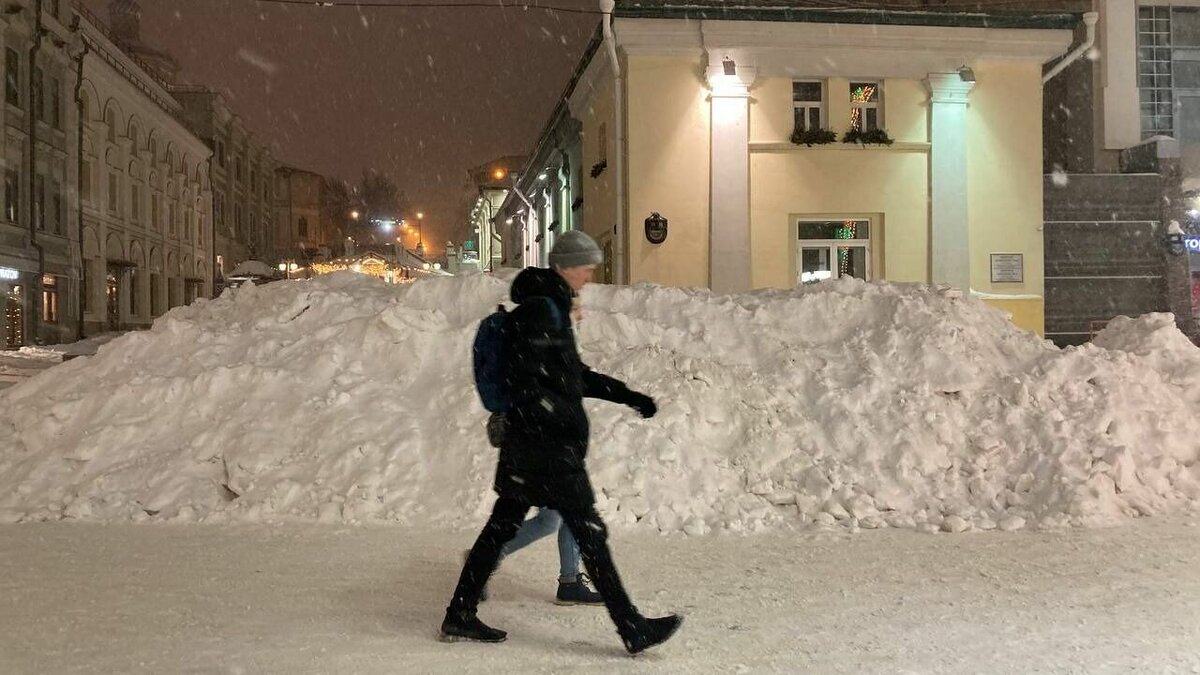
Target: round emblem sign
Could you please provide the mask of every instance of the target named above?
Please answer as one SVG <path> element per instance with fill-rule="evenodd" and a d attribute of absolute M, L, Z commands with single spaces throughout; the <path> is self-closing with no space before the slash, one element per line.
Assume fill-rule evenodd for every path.
<path fill-rule="evenodd" d="M 668 232 L 668 220 L 657 212 L 653 212 L 645 221 L 645 231 L 647 240 L 653 244 L 661 244 L 666 240 Z"/>

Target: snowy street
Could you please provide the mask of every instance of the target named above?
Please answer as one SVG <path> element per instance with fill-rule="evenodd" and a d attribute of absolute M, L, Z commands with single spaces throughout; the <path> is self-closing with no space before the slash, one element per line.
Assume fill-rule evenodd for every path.
<path fill-rule="evenodd" d="M 1200 531 L 1194 518 L 1159 518 L 1108 529 L 938 535 L 892 530 L 851 534 L 845 531 L 663 537 L 640 532 L 615 534 L 614 551 L 636 602 L 649 613 L 679 609 L 688 617 L 679 638 L 636 659 L 625 655 L 602 609 L 553 606 L 554 546 L 548 540 L 507 561 L 493 583 L 493 600 L 482 607 L 480 616 L 511 633 L 502 645 L 442 644 L 434 634 L 470 533 L 447 534 L 395 526 L 253 525 L 185 525 L 36 523 L 0 526 L 0 670 L 7 673 L 447 673 L 611 672 L 1012 673 L 1200 672 Z"/>
<path fill-rule="evenodd" d="M 33 357 L 13 351 L 14 352 L 0 352 L 0 391 L 26 380 L 36 374 L 59 363 L 61 359 L 55 358 L 41 358 Z"/>

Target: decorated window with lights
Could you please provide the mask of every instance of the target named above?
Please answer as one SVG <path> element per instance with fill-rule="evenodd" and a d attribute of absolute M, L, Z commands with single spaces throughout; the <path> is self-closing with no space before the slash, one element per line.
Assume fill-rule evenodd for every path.
<path fill-rule="evenodd" d="M 824 128 L 824 109 L 823 83 L 819 81 L 793 81 L 794 131 L 809 131 Z"/>
<path fill-rule="evenodd" d="M 877 81 L 859 81 L 850 83 L 851 121 L 851 129 L 858 131 L 869 131 L 883 128 L 882 109 L 882 90 L 881 83 Z"/>
<path fill-rule="evenodd" d="M 797 284 L 809 284 L 848 276 L 866 280 L 871 280 L 871 223 L 869 219 L 852 218 L 848 219 L 801 219 L 796 222 L 797 244 Z"/>

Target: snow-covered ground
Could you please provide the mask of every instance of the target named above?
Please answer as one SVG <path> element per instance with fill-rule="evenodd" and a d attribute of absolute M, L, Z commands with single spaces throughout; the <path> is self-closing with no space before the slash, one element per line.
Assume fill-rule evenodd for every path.
<path fill-rule="evenodd" d="M 60 363 L 65 359 L 81 356 L 96 354 L 99 346 L 112 341 L 124 333 L 105 333 L 72 343 L 53 345 L 24 347 L 18 350 L 8 350 L 0 351 L 0 390 L 6 389 Z"/>
<path fill-rule="evenodd" d="M 505 563 L 481 616 L 512 634 L 505 645 L 444 645 L 433 638 L 465 549 L 490 506 L 495 453 L 483 440 L 484 413 L 471 386 L 469 349 L 475 326 L 507 293 L 504 280 L 483 276 L 390 286 L 349 273 L 233 290 L 218 300 L 175 309 L 146 331 L 131 333 L 0 392 L 0 523 L 0 579 L 0 673 L 47 673 L 804 672 L 1200 673 L 1200 353 L 1164 314 L 1114 321 L 1093 345 L 1064 351 L 1014 328 L 1001 313 L 950 290 L 852 280 L 731 296 L 650 286 L 587 289 L 579 335 L 586 360 L 659 398 L 660 415 L 647 421 L 609 404 L 589 404 L 595 426 L 589 463 L 602 513 L 612 525 L 617 561 L 637 603 L 648 612 L 683 611 L 689 619 L 677 640 L 634 661 L 625 656 L 602 610 L 553 606 L 554 546 L 547 542 Z M 53 364 L 60 356 L 28 352 L 20 358 Z"/>
<path fill-rule="evenodd" d="M 26 380 L 35 375 L 61 362 L 61 355 L 39 354 L 35 356 L 27 354 L 15 351 L 0 351 L 0 390 L 6 389 Z"/>
<path fill-rule="evenodd" d="M 1200 531 L 1194 518 L 1141 519 L 1120 528 L 926 535 L 909 530 L 804 532 L 772 531 L 752 535 L 660 536 L 638 529 L 614 536 L 616 559 L 636 601 L 647 612 L 681 610 L 688 618 L 678 637 L 637 659 L 626 656 L 601 608 L 557 607 L 551 603 L 557 570 L 553 540 L 542 541 L 508 560 L 493 583 L 494 598 L 480 609 L 482 618 L 511 632 L 503 645 L 443 644 L 434 636 L 470 537 L 402 526 L 285 525 L 170 525 L 39 523 L 0 526 L 0 671 L 6 675 L 220 673 L 330 674 L 513 673 L 1151 673 L 1200 673 Z"/>
<path fill-rule="evenodd" d="M 591 402 L 594 435 L 588 465 L 598 489 L 598 509 L 615 526 L 695 535 L 796 525 L 960 531 L 1107 525 L 1146 515 L 1196 512 L 1200 500 L 1200 351 L 1176 329 L 1169 314 L 1114 321 L 1093 345 L 1063 350 L 1016 328 L 998 311 L 953 290 L 846 279 L 792 290 L 715 296 L 707 291 L 647 286 L 585 288 L 581 346 L 590 364 L 656 396 L 660 415 L 645 421 L 616 405 Z M 392 522 L 471 528 L 489 507 L 496 452 L 484 442 L 482 410 L 470 381 L 470 345 L 477 323 L 508 294 L 506 281 L 488 276 L 428 280 L 397 287 L 348 272 L 314 279 L 244 287 L 166 314 L 148 331 L 131 333 L 0 394 L 0 522 L 56 519 L 103 520 Z"/>

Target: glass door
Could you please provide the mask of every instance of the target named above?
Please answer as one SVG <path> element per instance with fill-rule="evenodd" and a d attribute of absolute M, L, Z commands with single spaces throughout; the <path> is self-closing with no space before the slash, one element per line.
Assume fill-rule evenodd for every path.
<path fill-rule="evenodd" d="M 4 301 L 5 321 L 5 339 L 4 346 L 8 348 L 17 348 L 24 345 L 24 300 L 21 285 L 14 285 L 10 287 L 0 286 L 0 297 Z"/>
<path fill-rule="evenodd" d="M 108 326 L 110 330 L 118 330 L 120 325 L 120 292 L 118 276 L 119 272 L 116 272 L 110 269 L 106 277 L 107 314 Z"/>

